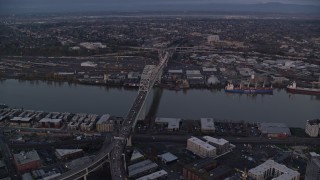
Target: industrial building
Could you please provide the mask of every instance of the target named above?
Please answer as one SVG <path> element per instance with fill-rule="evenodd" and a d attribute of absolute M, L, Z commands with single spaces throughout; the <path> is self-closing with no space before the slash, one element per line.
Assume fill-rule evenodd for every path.
<path fill-rule="evenodd" d="M 214 133 L 215 131 L 215 127 L 213 118 L 200 118 L 201 124 L 201 132 L 204 133 Z"/>
<path fill-rule="evenodd" d="M 167 130 L 170 131 L 178 131 L 180 129 L 180 125 L 181 119 L 179 118 L 161 118 L 157 117 L 155 120 L 155 123 L 159 125 L 165 125 Z"/>
<path fill-rule="evenodd" d="M 32 122 L 32 119 L 34 118 L 30 117 L 12 117 L 14 118 L 10 119 L 10 125 L 13 126 L 26 127 L 30 127 Z"/>
<path fill-rule="evenodd" d="M 132 178 L 134 178 L 148 174 L 152 172 L 158 168 L 158 165 L 150 160 L 146 160 L 139 162 L 132 165 L 128 166 L 129 177 Z"/>
<path fill-rule="evenodd" d="M 159 155 L 158 156 L 164 164 L 170 163 L 175 161 L 178 160 L 178 157 L 169 152 Z"/>
<path fill-rule="evenodd" d="M 221 138 L 219 139 L 208 136 L 204 136 L 203 139 L 205 139 L 207 142 L 208 143 L 212 145 L 217 149 L 217 153 L 220 154 L 226 153 L 226 152 L 230 151 L 231 146 L 230 145 L 229 141 L 226 140 Z"/>
<path fill-rule="evenodd" d="M 320 133 L 320 119 L 316 119 L 312 120 L 309 120 L 307 121 L 305 130 L 306 134 L 307 134 L 311 137 L 318 137 Z"/>
<path fill-rule="evenodd" d="M 26 151 L 21 151 L 20 153 L 12 155 L 14 156 L 14 162 L 16 167 L 18 171 L 24 171 L 28 170 L 35 169 L 39 168 L 41 165 L 41 161 L 39 156 L 36 150 L 31 150 L 33 151 L 24 152 Z"/>
<path fill-rule="evenodd" d="M 56 149 L 55 154 L 58 159 L 64 160 L 77 158 L 83 156 L 84 153 L 82 149 Z"/>
<path fill-rule="evenodd" d="M 258 128 L 264 136 L 272 138 L 284 138 L 292 135 L 289 128 L 283 123 L 258 123 Z"/>
<path fill-rule="evenodd" d="M 114 123 L 113 122 L 110 118 L 110 115 L 108 114 L 104 114 L 104 116 L 103 114 L 97 122 L 96 125 L 96 130 L 99 132 L 111 132 L 113 131 L 113 127 Z"/>
<path fill-rule="evenodd" d="M 253 178 L 257 180 L 264 180 L 268 178 L 273 177 L 274 180 L 299 180 L 300 176 L 300 173 L 291 169 L 290 169 L 284 165 L 276 163 L 275 161 L 271 160 L 267 160 L 267 161 L 260 165 L 254 168 L 249 170 L 248 173 L 249 177 Z"/>
<path fill-rule="evenodd" d="M 217 151 L 215 147 L 214 146 L 207 143 L 195 137 L 192 137 L 187 140 L 187 149 L 197 155 L 203 158 L 208 157 L 215 157 L 216 155 L 216 151 Z"/>
<path fill-rule="evenodd" d="M 219 166 L 218 165 L 217 161 L 212 158 L 205 158 L 207 159 L 202 159 L 190 164 L 184 165 L 182 175 L 185 180 L 200 180 L 204 179 L 209 180 L 215 180 L 224 179 L 230 175 L 231 175 L 233 171 L 230 167 L 224 166 L 223 165 Z"/>
<path fill-rule="evenodd" d="M 81 124 L 80 126 L 80 130 L 83 131 L 90 131 L 94 129 L 94 125 L 96 124 L 96 120 L 98 116 L 99 115 L 91 114 L 87 116 Z"/>
<path fill-rule="evenodd" d="M 47 118 L 43 118 L 38 122 L 40 123 L 42 128 L 61 128 L 62 123 L 62 119 L 55 119 Z"/>
<path fill-rule="evenodd" d="M 148 175 L 141 177 L 135 180 L 148 180 L 163 179 L 167 179 L 167 177 L 168 173 L 164 170 L 159 170 L 161 171 L 157 171 Z"/>

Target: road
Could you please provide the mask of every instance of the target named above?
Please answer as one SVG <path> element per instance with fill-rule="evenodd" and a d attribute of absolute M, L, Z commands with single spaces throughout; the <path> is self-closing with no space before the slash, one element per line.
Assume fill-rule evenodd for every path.
<path fill-rule="evenodd" d="M 271 139 L 263 137 L 219 137 L 227 140 L 231 143 L 236 144 L 276 144 L 297 145 L 320 145 L 320 138 L 305 138 L 293 137 L 289 137 L 285 139 Z M 151 135 L 145 134 L 147 135 L 135 135 L 132 137 L 132 141 L 135 142 L 166 142 L 187 143 L 187 139 L 191 137 L 190 135 Z"/>

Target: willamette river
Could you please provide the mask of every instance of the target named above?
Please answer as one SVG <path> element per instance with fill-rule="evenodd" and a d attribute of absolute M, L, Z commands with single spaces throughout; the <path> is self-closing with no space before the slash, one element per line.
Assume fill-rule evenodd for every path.
<path fill-rule="evenodd" d="M 203 117 L 211 117 L 223 120 L 243 120 L 253 122 L 282 122 L 292 127 L 304 127 L 307 119 L 320 118 L 320 96 L 316 96 L 295 94 L 289 94 L 284 90 L 275 90 L 273 95 L 259 95 L 253 96 L 234 94 L 228 94 L 221 90 L 191 89 L 186 91 L 179 91 L 163 90 L 158 106 L 154 106 L 153 111 L 154 116 L 165 117 L 179 117 L 189 119 L 195 119 Z M 133 102 L 137 93 L 137 89 L 109 88 L 97 86 L 77 85 L 65 83 L 34 81 L 5 80 L 0 82 L 0 102 L 13 107 L 35 110 L 69 112 L 81 112 L 102 114 L 107 113 L 117 116 L 125 116 Z M 151 106 L 154 93 L 150 93 L 147 105 Z"/>

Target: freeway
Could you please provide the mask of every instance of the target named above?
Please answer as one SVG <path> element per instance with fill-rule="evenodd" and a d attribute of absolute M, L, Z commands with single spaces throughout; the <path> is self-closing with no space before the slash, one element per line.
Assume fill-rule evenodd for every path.
<path fill-rule="evenodd" d="M 224 137 L 219 137 L 227 140 L 232 143 L 237 144 L 276 144 L 297 145 L 320 145 L 320 138 L 306 138 L 294 137 L 290 137 L 283 139 L 277 139 L 261 137 L 231 137 L 228 136 Z M 142 135 L 135 135 L 132 137 L 132 141 L 135 142 L 166 142 L 185 143 L 186 145 L 187 139 L 191 137 L 190 135 L 156 135 L 144 134 Z"/>

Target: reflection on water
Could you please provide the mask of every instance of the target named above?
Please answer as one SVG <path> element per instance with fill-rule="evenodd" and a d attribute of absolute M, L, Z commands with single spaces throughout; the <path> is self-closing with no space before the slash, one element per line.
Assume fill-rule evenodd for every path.
<path fill-rule="evenodd" d="M 203 117 L 212 117 L 218 119 L 242 120 L 260 122 L 284 122 L 291 126 L 295 126 L 304 127 L 306 119 L 320 118 L 320 96 L 295 94 L 289 94 L 284 90 L 276 90 L 273 95 L 260 95 L 234 94 L 226 93 L 222 90 L 213 89 L 209 90 L 205 89 L 189 89 L 191 90 L 175 91 L 165 90 L 159 91 L 155 90 L 149 95 L 148 104 L 151 107 L 148 116 L 151 117 L 159 116 L 164 117 L 178 117 L 192 119 L 197 119 Z M 113 87 L 82 85 L 48 81 L 33 81 L 8 80 L 4 81 L 0 81 L 0 103 L 4 103 L 12 107 L 23 107 L 27 109 L 50 111 L 71 112 L 82 112 L 102 114 L 107 113 L 118 116 L 125 116 L 128 112 L 137 94 L 137 88 L 131 88 Z M 154 97 L 157 102 L 151 102 Z"/>

